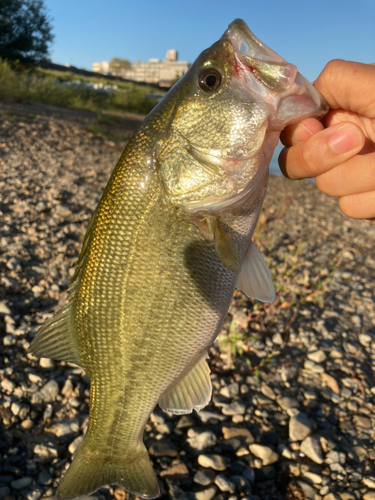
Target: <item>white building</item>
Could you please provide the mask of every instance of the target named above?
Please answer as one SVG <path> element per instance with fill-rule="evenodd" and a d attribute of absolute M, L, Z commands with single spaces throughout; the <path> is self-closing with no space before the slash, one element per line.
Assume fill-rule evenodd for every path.
<path fill-rule="evenodd" d="M 147 62 L 137 61 L 131 64 L 131 69 L 118 69 L 116 72 L 112 71 L 112 74 L 122 77 L 129 80 L 158 84 L 162 86 L 168 87 L 187 72 L 190 66 L 190 63 L 183 61 L 178 61 L 178 56 L 177 51 L 173 49 L 169 49 L 163 62 L 158 59 L 151 59 Z M 108 73 L 109 69 L 109 62 L 92 63 L 92 72 Z"/>
<path fill-rule="evenodd" d="M 101 61 L 103 62 L 93 62 L 92 65 L 92 71 L 104 74 L 108 74 L 109 70 L 109 62 L 105 61 Z"/>

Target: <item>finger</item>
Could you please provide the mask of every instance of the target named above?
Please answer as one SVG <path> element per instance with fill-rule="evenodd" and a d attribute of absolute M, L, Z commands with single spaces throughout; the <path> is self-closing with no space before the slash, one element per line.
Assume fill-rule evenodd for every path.
<path fill-rule="evenodd" d="M 342 212 L 346 215 L 353 218 L 358 219 L 371 219 L 375 218 L 375 191 L 370 191 L 368 192 L 344 196 L 339 199 L 339 206 Z"/>
<path fill-rule="evenodd" d="M 316 133 L 307 140 L 297 144 L 289 148 L 284 148 L 279 155 L 279 162 L 280 168 L 284 175 L 291 179 L 297 179 L 315 177 L 344 162 L 359 152 L 362 148 L 365 142 L 365 138 L 360 128 L 354 124 L 350 123 L 341 123 Z"/>
<path fill-rule="evenodd" d="M 282 143 L 286 146 L 291 146 L 308 139 L 313 135 L 318 132 L 324 129 L 323 125 L 317 120 L 313 118 L 308 118 L 298 123 L 294 124 L 287 127 L 281 132 L 280 139 Z"/>
<path fill-rule="evenodd" d="M 375 95 L 374 91 L 375 71 L 375 65 L 340 60 L 329 61 L 315 82 L 314 86 L 320 91 L 327 101 L 330 107 L 334 109 L 341 108 L 362 114 L 375 119 Z"/>
<path fill-rule="evenodd" d="M 363 155 L 356 155 L 345 162 L 317 176 L 315 180 L 317 187 L 323 192 L 334 197 L 340 197 L 375 190 L 375 153 Z"/>

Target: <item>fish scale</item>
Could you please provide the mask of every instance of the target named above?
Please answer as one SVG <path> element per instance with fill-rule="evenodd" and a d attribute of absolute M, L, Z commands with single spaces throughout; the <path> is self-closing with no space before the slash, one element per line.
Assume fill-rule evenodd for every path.
<path fill-rule="evenodd" d="M 56 492 L 56 500 L 68 500 L 85 496 L 106 484 L 116 484 L 141 498 L 155 498 L 159 493 L 158 483 L 142 439 L 146 422 L 157 404 L 164 410 L 177 414 L 198 411 L 209 403 L 212 390 L 207 361 L 207 350 L 220 331 L 236 285 L 250 297 L 272 302 L 275 296 L 270 273 L 264 260 L 251 240 L 266 192 L 269 162 L 283 126 L 307 116 L 322 116 L 326 109 L 320 95 L 292 66 L 258 40 L 241 20 L 235 20 L 217 43 L 201 54 L 186 74 L 169 92 L 142 124 L 125 149 L 110 179 L 89 225 L 70 289 L 69 302 L 42 327 L 31 344 L 31 351 L 36 354 L 81 365 L 91 379 L 90 411 L 87 432 Z"/>

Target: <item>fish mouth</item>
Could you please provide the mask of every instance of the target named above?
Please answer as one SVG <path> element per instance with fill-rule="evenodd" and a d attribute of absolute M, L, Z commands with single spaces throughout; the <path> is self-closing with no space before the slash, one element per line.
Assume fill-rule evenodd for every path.
<path fill-rule="evenodd" d="M 289 63 L 255 36 L 242 19 L 236 19 L 229 26 L 222 38 L 230 43 L 233 49 L 235 61 L 235 69 L 233 78 L 239 85 L 242 100 L 249 100 L 253 101 L 255 96 L 277 112 L 273 112 L 270 124 L 272 128 L 280 130 L 290 123 L 296 122 L 313 114 L 318 117 L 323 116 L 328 110 L 328 105 L 324 99 L 311 83 L 298 72 L 296 66 Z"/>

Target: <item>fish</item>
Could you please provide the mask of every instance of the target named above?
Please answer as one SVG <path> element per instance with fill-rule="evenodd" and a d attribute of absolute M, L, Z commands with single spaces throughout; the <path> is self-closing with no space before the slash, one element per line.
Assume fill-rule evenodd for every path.
<path fill-rule="evenodd" d="M 283 127 L 309 116 L 322 117 L 329 108 L 318 91 L 289 63 L 259 40 L 241 19 L 231 23 L 221 38 L 201 54 L 189 69 L 145 119 L 128 143 L 112 174 L 89 224 L 69 290 L 68 302 L 37 333 L 29 348 L 34 355 L 80 365 L 90 378 L 90 410 L 87 431 L 56 492 L 56 500 L 68 500 L 85 496 L 108 484 L 115 484 L 140 498 L 153 499 L 161 493 L 143 438 L 144 427 L 156 405 L 177 415 L 198 411 L 209 403 L 212 392 L 207 350 L 220 331 L 236 286 L 248 296 L 271 303 L 275 296 L 269 269 L 251 239 L 266 192 L 270 159 Z"/>

